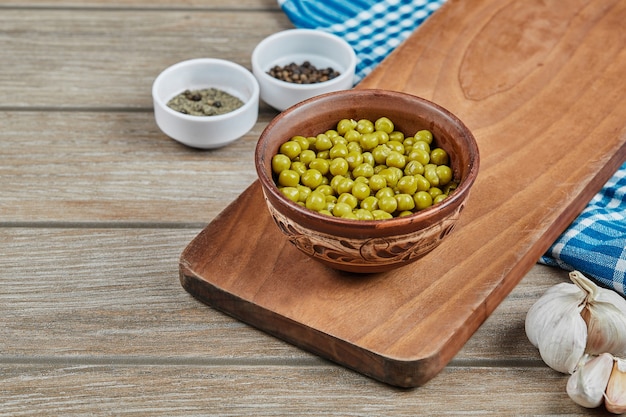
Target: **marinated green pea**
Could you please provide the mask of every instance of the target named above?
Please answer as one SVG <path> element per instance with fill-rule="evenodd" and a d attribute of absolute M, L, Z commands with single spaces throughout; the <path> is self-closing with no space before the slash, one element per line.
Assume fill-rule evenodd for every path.
<path fill-rule="evenodd" d="M 295 188 L 297 188 L 299 192 L 299 197 L 298 201 L 301 202 L 305 202 L 308 195 L 312 192 L 311 188 L 308 187 L 303 185 L 299 185 Z"/>
<path fill-rule="evenodd" d="M 348 163 L 349 167 L 349 169 L 353 170 L 358 166 L 363 163 L 363 156 L 360 150 L 358 151 L 349 151 L 349 152 L 345 159 Z"/>
<path fill-rule="evenodd" d="M 353 170 L 353 175 L 356 176 L 368 177 L 368 178 L 374 175 L 374 169 L 371 165 L 366 163 L 362 163 Z"/>
<path fill-rule="evenodd" d="M 308 150 L 310 145 L 309 141 L 306 137 L 299 135 L 297 135 L 293 137 L 292 136 L 291 140 L 298 143 L 301 147 L 301 151 Z"/>
<path fill-rule="evenodd" d="M 443 192 L 440 188 L 436 187 L 432 187 L 428 190 L 427 190 L 433 199 L 433 200 L 439 195 L 443 194 Z"/>
<path fill-rule="evenodd" d="M 322 184 L 322 180 L 323 176 L 319 170 L 313 169 L 308 169 L 301 175 L 300 182 L 304 185 L 312 189 L 315 189 Z"/>
<path fill-rule="evenodd" d="M 393 197 L 395 194 L 394 190 L 390 187 L 386 187 L 376 192 L 375 196 L 379 201 L 384 197 Z"/>
<path fill-rule="evenodd" d="M 295 171 L 301 176 L 306 172 L 307 168 L 307 167 L 303 162 L 299 161 L 292 161 L 290 169 L 294 171 Z"/>
<path fill-rule="evenodd" d="M 437 176 L 436 168 L 429 164 L 429 165 L 425 166 L 425 168 L 424 177 L 428 180 L 432 187 L 433 186 L 439 186 L 440 180 L 438 174 Z"/>
<path fill-rule="evenodd" d="M 299 184 L 300 176 L 296 171 L 289 169 L 281 171 L 278 177 L 278 184 L 285 187 L 295 187 Z"/>
<path fill-rule="evenodd" d="M 355 209 L 356 208 L 358 204 L 358 200 L 353 194 L 349 193 L 341 193 L 337 199 L 337 203 L 344 203 L 348 204 L 351 208 L 351 209 Z"/>
<path fill-rule="evenodd" d="M 431 161 L 431 162 L 437 165 L 444 165 L 449 163 L 449 158 L 447 153 L 444 149 L 440 148 L 436 148 L 431 151 L 430 157 Z"/>
<path fill-rule="evenodd" d="M 333 217 L 333 215 L 330 210 L 325 209 L 324 210 L 320 210 L 319 213 L 325 215 L 332 217 Z"/>
<path fill-rule="evenodd" d="M 372 215 L 373 215 L 375 220 L 384 220 L 393 218 L 393 216 L 392 214 L 380 209 L 379 209 L 372 211 Z"/>
<path fill-rule="evenodd" d="M 327 159 L 323 159 L 318 157 L 314 159 L 314 160 L 310 162 L 309 167 L 311 169 L 315 169 L 322 173 L 322 175 L 326 175 L 329 171 L 330 163 Z"/>
<path fill-rule="evenodd" d="M 357 141 L 351 141 L 347 142 L 347 146 L 349 153 L 354 152 L 356 152 L 360 154 L 364 151 L 363 150 L 360 145 L 360 144 L 357 139 Z"/>
<path fill-rule="evenodd" d="M 319 134 L 316 136 L 315 149 L 319 152 L 329 150 L 332 148 L 333 144 L 331 138 L 324 134 Z"/>
<path fill-rule="evenodd" d="M 392 133 L 394 130 L 394 125 L 392 121 L 388 118 L 386 117 L 380 117 L 375 121 L 374 126 L 375 130 L 386 132 L 388 134 Z"/>
<path fill-rule="evenodd" d="M 377 147 L 379 144 L 379 137 L 375 133 L 371 132 L 367 133 L 363 133 L 359 141 L 360 144 L 363 150 L 370 151 Z"/>
<path fill-rule="evenodd" d="M 385 144 L 382 144 L 375 147 L 371 152 L 376 164 L 385 164 L 386 162 L 387 157 L 389 156 L 392 151 L 392 149 Z"/>
<path fill-rule="evenodd" d="M 436 169 L 436 173 L 439 178 L 439 184 L 443 186 L 444 185 L 448 184 L 452 180 L 453 174 L 451 168 L 446 165 L 439 165 Z"/>
<path fill-rule="evenodd" d="M 323 133 L 326 134 L 335 144 L 335 140 L 337 137 L 341 137 L 337 131 L 333 129 L 330 129 Z"/>
<path fill-rule="evenodd" d="M 355 129 L 356 130 L 360 133 L 362 134 L 367 133 L 371 133 L 375 130 L 374 127 L 374 123 L 371 121 L 366 119 L 362 119 L 357 121 L 357 125 Z"/>
<path fill-rule="evenodd" d="M 409 160 L 411 161 L 408 161 L 404 169 L 404 173 L 407 175 L 412 175 L 423 174 L 424 172 L 424 167 L 419 161 L 413 160 Z"/>
<path fill-rule="evenodd" d="M 330 185 L 326 184 L 323 184 L 319 186 L 314 190 L 318 191 L 327 196 L 332 196 L 334 192 L 334 191 Z"/>
<path fill-rule="evenodd" d="M 431 206 L 433 202 L 433 200 L 430 194 L 426 191 L 419 191 L 413 196 L 415 204 L 415 208 L 418 210 L 422 210 L 427 208 Z"/>
<path fill-rule="evenodd" d="M 413 175 L 405 175 L 399 179 L 396 185 L 396 189 L 401 193 L 413 195 L 417 190 L 418 183 L 417 178 Z"/>
<path fill-rule="evenodd" d="M 409 210 L 407 211 L 402 211 L 399 213 L 398 213 L 397 217 L 403 217 L 408 216 L 414 214 L 413 211 Z"/>
<path fill-rule="evenodd" d="M 396 199 L 397 203 L 397 210 L 402 212 L 407 211 L 413 210 L 415 207 L 415 203 L 412 195 L 404 193 L 400 193 L 402 194 L 397 194 L 393 197 Z"/>
<path fill-rule="evenodd" d="M 445 199 L 449 197 L 445 194 L 441 194 L 437 196 L 433 199 L 433 204 L 437 204 L 445 200 Z"/>
<path fill-rule="evenodd" d="M 273 156 L 271 164 L 272 166 L 272 171 L 277 174 L 280 174 L 284 170 L 289 169 L 291 165 L 291 159 L 287 155 L 281 154 L 277 154 Z"/>
<path fill-rule="evenodd" d="M 281 187 L 280 190 L 282 194 L 292 201 L 297 203 L 298 202 L 300 197 L 300 193 L 298 189 L 295 187 Z"/>
<path fill-rule="evenodd" d="M 329 152 L 329 156 L 331 159 L 336 158 L 345 158 L 348 154 L 348 149 L 345 143 L 337 143 L 331 148 Z"/>
<path fill-rule="evenodd" d="M 318 212 L 322 210 L 326 207 L 326 196 L 322 193 L 318 191 L 312 191 L 307 198 L 305 203 L 305 207 L 311 210 L 318 211 Z"/>
<path fill-rule="evenodd" d="M 431 184 L 430 183 L 423 175 L 419 174 L 418 174 L 416 175 L 415 175 L 417 182 L 417 190 L 420 191 L 427 191 L 431 188 Z"/>
<path fill-rule="evenodd" d="M 376 192 L 383 188 L 387 187 L 387 182 L 384 176 L 383 176 L 379 174 L 373 174 L 369 179 L 369 185 L 370 189 L 374 192 Z"/>
<path fill-rule="evenodd" d="M 345 178 L 339 182 L 335 190 L 337 194 L 347 193 L 351 192 L 354 185 L 354 181 L 349 178 Z"/>
<path fill-rule="evenodd" d="M 419 130 L 414 136 L 416 140 L 422 140 L 428 143 L 428 144 L 432 144 L 433 140 L 433 135 L 431 134 L 433 133 L 428 130 Z"/>
<path fill-rule="evenodd" d="M 333 192 L 337 192 L 336 191 L 340 182 L 347 178 L 346 177 L 342 175 L 334 175 L 330 181 L 330 184 L 329 184 L 333 191 Z"/>
<path fill-rule="evenodd" d="M 363 162 L 368 164 L 372 166 L 373 168 L 376 164 L 372 154 L 370 153 L 372 152 L 363 152 L 363 157 L 364 161 Z"/>
<path fill-rule="evenodd" d="M 329 167 L 329 171 L 333 176 L 340 175 L 346 175 L 349 169 L 349 165 L 347 161 L 343 157 L 338 157 L 331 160 Z"/>
<path fill-rule="evenodd" d="M 352 195 L 358 199 L 359 200 L 363 200 L 369 196 L 370 196 L 371 192 L 369 185 L 360 181 L 355 181 L 355 182 L 352 189 Z"/>
<path fill-rule="evenodd" d="M 337 217 L 344 217 L 342 216 L 349 214 L 347 213 L 352 213 L 352 208 L 349 204 L 337 202 L 334 206 L 332 210 L 332 214 Z"/>
<path fill-rule="evenodd" d="M 389 142 L 389 136 L 387 132 L 377 130 L 374 132 L 373 133 L 377 135 L 379 144 L 385 144 Z"/>
<path fill-rule="evenodd" d="M 405 136 L 403 132 L 399 131 L 393 131 L 393 132 L 389 134 L 390 140 L 396 140 L 402 142 L 405 140 Z"/>
<path fill-rule="evenodd" d="M 312 160 L 316 158 L 316 154 L 313 150 L 307 149 L 308 150 L 303 150 L 300 154 L 299 160 L 303 163 L 308 166 Z"/>
<path fill-rule="evenodd" d="M 351 119 L 341 119 L 337 124 L 337 131 L 341 136 L 345 135 L 347 131 L 353 130 L 357 127 L 357 123 L 355 120 Z"/>
<path fill-rule="evenodd" d="M 355 217 L 359 220 L 374 220 L 374 216 L 372 215 L 371 211 L 361 208 L 354 211 Z"/>
<path fill-rule="evenodd" d="M 386 165 L 389 167 L 394 167 L 402 169 L 405 167 L 406 163 L 406 157 L 401 153 L 396 151 L 392 151 L 386 159 Z"/>
<path fill-rule="evenodd" d="M 330 151 L 328 150 L 324 150 L 326 151 L 318 151 L 317 154 L 317 158 L 327 160 L 331 159 L 330 158 Z"/>
<path fill-rule="evenodd" d="M 443 189 L 443 193 L 447 195 L 451 194 L 457 187 L 459 185 L 455 182 L 451 182 L 447 184 L 446 184 Z"/>
<path fill-rule="evenodd" d="M 344 138 L 348 141 L 348 143 L 356 142 L 358 143 L 359 142 L 362 135 L 358 131 L 353 129 L 348 131 L 344 134 Z"/>
<path fill-rule="evenodd" d="M 405 147 L 403 143 L 398 141 L 388 141 L 386 145 L 392 150 L 402 154 L 406 153 L 405 152 Z"/>
<path fill-rule="evenodd" d="M 370 196 L 365 198 L 365 199 L 361 201 L 360 206 L 363 209 L 367 210 L 371 212 L 377 209 L 378 209 L 378 200 L 379 199 L 374 196 Z"/>
<path fill-rule="evenodd" d="M 287 156 L 292 160 L 296 159 L 300 155 L 302 148 L 300 144 L 295 141 L 291 140 L 286 142 L 281 145 L 279 151 L 283 154 Z"/>
<path fill-rule="evenodd" d="M 398 206 L 398 203 L 394 196 L 386 196 L 379 199 L 379 209 L 380 209 L 389 213 L 391 213 L 395 212 Z"/>
<path fill-rule="evenodd" d="M 414 160 L 419 162 L 423 165 L 430 163 L 430 155 L 427 151 L 413 148 L 407 157 L 408 161 Z"/>
<path fill-rule="evenodd" d="M 341 216 L 341 218 L 354 220 L 358 220 L 357 216 L 352 212 L 348 212 Z"/>
<path fill-rule="evenodd" d="M 430 153 L 431 151 L 431 149 L 430 144 L 425 141 L 421 140 L 418 140 L 413 143 L 412 148 L 413 150 L 418 149 L 424 150 L 425 152 Z"/>

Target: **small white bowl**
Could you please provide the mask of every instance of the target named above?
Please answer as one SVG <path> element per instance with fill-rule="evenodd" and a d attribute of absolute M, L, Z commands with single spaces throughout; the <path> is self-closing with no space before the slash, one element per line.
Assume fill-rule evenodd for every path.
<path fill-rule="evenodd" d="M 226 60 L 207 58 L 201 58 L 180 62 L 164 70 L 154 81 L 152 91 L 155 119 L 158 126 L 168 136 L 190 147 L 205 149 L 211 149 L 224 146 L 238 139 L 252 129 L 258 119 L 259 95 L 259 85 L 252 73 L 242 66 Z M 236 97 L 244 102 L 243 106 L 228 113 L 211 116 L 199 116 L 184 114 L 166 106 L 169 100 L 186 90 L 196 90 L 206 88 L 216 88 Z"/>
<path fill-rule="evenodd" d="M 355 71 L 357 58 L 353 49 L 345 40 L 333 34 L 313 29 L 291 29 L 276 33 L 266 38 L 257 45 L 251 56 L 252 71 L 259 83 L 261 91 L 261 99 L 274 108 L 281 111 L 306 99 L 325 93 L 351 89 L 354 84 Z M 320 70 L 330 67 L 339 72 L 339 76 L 328 81 L 311 84 L 296 84 L 276 79 L 267 73 L 275 65 L 284 66 L 293 63 L 301 65 L 304 61 L 308 61 Z"/>

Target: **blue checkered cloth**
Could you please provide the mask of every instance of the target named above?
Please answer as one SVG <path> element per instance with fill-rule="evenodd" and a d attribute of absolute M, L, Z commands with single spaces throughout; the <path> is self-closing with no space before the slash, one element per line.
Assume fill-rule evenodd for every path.
<path fill-rule="evenodd" d="M 276 0 L 295 27 L 316 29 L 333 33 L 345 39 L 353 48 L 357 56 L 356 84 L 373 70 L 384 58 L 413 33 L 416 28 L 443 4 L 444 0 Z M 580 215 L 554 243 L 539 261 L 544 264 L 557 266 L 567 270 L 578 270 L 597 282 L 624 294 L 626 281 L 626 162 L 594 198 Z"/>

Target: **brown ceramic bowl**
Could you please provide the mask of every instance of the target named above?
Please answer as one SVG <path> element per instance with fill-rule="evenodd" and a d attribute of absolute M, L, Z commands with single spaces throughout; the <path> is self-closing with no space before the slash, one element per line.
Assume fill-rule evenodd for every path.
<path fill-rule="evenodd" d="M 287 109 L 270 122 L 261 135 L 256 148 L 255 165 L 270 214 L 280 229 L 296 247 L 309 256 L 335 269 L 360 273 L 384 272 L 414 262 L 436 248 L 455 226 L 477 175 L 479 166 L 479 151 L 473 135 L 461 121 L 447 110 L 422 98 L 393 91 L 356 89 L 325 94 L 307 100 Z M 390 117 L 397 129 L 408 135 L 422 129 L 430 129 L 437 144 L 448 152 L 454 176 L 460 182 L 455 192 L 442 202 L 409 216 L 383 220 L 364 221 L 336 218 L 317 213 L 292 202 L 279 191 L 272 176 L 271 161 L 281 144 L 295 135 L 314 136 L 334 127 L 342 118 L 375 120 L 382 116 Z"/>

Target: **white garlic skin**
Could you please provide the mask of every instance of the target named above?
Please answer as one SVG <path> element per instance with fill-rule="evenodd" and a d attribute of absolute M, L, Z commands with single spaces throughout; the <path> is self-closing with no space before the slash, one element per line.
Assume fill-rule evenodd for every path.
<path fill-rule="evenodd" d="M 528 311 L 525 322 L 525 331 L 530 342 L 538 348 L 543 361 L 553 369 L 559 372 L 571 374 L 576 367 L 584 352 L 587 342 L 587 326 L 580 313 L 585 295 L 579 288 L 572 284 L 562 283 L 549 288 Z"/>
<path fill-rule="evenodd" d="M 613 367 L 614 361 L 613 356 L 607 353 L 600 355 L 587 360 L 579 366 L 569 378 L 567 383 L 566 390 L 570 398 L 577 404 L 587 408 L 595 408 L 600 406 L 603 402 L 605 393 Z"/>
<path fill-rule="evenodd" d="M 604 396 L 605 406 L 608 411 L 615 414 L 622 414 L 626 413 L 626 361 L 619 358 L 615 358 L 613 367 Z"/>

